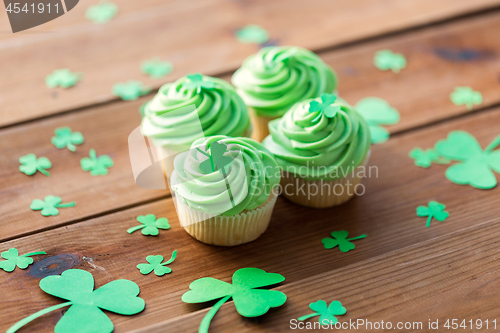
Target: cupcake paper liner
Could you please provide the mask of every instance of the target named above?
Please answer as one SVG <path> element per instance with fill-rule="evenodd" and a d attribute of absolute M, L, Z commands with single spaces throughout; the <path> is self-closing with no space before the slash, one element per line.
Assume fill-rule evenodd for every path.
<path fill-rule="evenodd" d="M 253 139 L 261 143 L 269 134 L 269 130 L 268 126 L 269 122 L 280 117 L 270 117 L 257 115 L 253 109 L 253 108 L 249 107 L 249 113 L 251 121 L 253 127 L 253 131 L 251 137 Z"/>

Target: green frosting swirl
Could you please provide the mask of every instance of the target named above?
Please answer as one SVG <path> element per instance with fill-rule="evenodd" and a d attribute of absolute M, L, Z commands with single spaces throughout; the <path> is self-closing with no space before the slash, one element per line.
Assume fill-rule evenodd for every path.
<path fill-rule="evenodd" d="M 233 76 L 232 81 L 238 92 L 248 106 L 253 108 L 257 114 L 272 117 L 280 117 L 294 104 L 305 99 L 317 97 L 322 93 L 332 93 L 337 88 L 337 78 L 332 68 L 323 62 L 317 55 L 310 51 L 299 47 L 282 46 L 262 48 L 258 53 L 247 58 Z"/>
<path fill-rule="evenodd" d="M 171 186 L 175 193 L 191 208 L 211 214 L 231 216 L 238 214 L 244 210 L 248 211 L 257 208 L 266 202 L 273 189 L 280 183 L 280 169 L 273 156 L 262 144 L 248 138 L 234 138 L 226 136 L 213 136 L 196 140 L 192 145 L 191 149 L 176 156 L 174 163 L 175 170 L 172 174 Z M 215 161 L 222 156 L 231 158 L 232 162 L 227 170 L 223 168 L 215 171 L 203 172 L 204 168 L 199 166 L 209 160 L 206 154 L 211 154 Z M 212 149 L 210 145 L 215 142 L 227 146 L 223 155 Z"/>
<path fill-rule="evenodd" d="M 247 107 L 241 98 L 230 84 L 221 79 L 195 74 L 183 77 L 173 83 L 169 83 L 162 86 L 155 97 L 145 105 L 141 128 L 143 135 L 151 137 L 156 145 L 168 147 L 177 152 L 188 150 L 195 140 L 204 136 L 216 135 L 241 136 L 248 135 L 250 124 Z"/>
<path fill-rule="evenodd" d="M 370 147 L 370 135 L 368 125 L 361 115 L 346 103 L 341 100 L 337 100 L 329 106 L 339 109 L 331 118 L 320 111 L 310 112 L 309 109 L 311 101 L 323 102 L 321 98 L 304 100 L 296 104 L 281 118 L 269 122 L 270 135 L 264 139 L 263 145 L 272 152 L 281 168 L 297 177 L 303 178 L 309 181 L 320 180 L 333 180 L 345 177 L 364 161 Z"/>

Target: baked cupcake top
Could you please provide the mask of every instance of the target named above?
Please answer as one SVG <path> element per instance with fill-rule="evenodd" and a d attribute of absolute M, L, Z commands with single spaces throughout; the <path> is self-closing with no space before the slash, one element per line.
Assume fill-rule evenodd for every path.
<path fill-rule="evenodd" d="M 171 186 L 175 193 L 190 207 L 210 214 L 232 216 L 245 210 L 249 211 L 258 207 L 265 203 L 274 188 L 280 183 L 280 169 L 271 153 L 260 143 L 248 138 L 235 138 L 219 135 L 196 140 L 192 145 L 191 149 L 176 156 L 174 163 L 175 170 L 172 174 Z"/>
<path fill-rule="evenodd" d="M 279 165 L 285 171 L 309 181 L 318 180 L 333 180 L 345 177 L 364 161 L 370 147 L 370 136 L 367 122 L 350 106 L 341 100 L 337 100 L 334 94 L 325 94 L 315 99 L 309 99 L 296 104 L 281 118 L 269 122 L 270 135 L 264 139 L 262 144 L 274 154 Z"/>
<path fill-rule="evenodd" d="M 293 104 L 308 98 L 313 98 L 325 92 L 330 93 L 337 88 L 337 78 L 332 68 L 323 62 L 317 55 L 310 51 L 299 47 L 281 46 L 283 47 L 269 47 L 263 48 L 257 53 L 247 58 L 233 76 L 232 81 L 238 92 L 248 106 L 253 108 L 258 115 L 273 117 L 278 117 L 284 114 Z"/>
<path fill-rule="evenodd" d="M 232 86 L 224 80 L 198 74 L 193 74 L 181 78 L 174 82 L 163 85 L 154 98 L 145 105 L 141 128 L 143 135 L 151 137 L 156 145 L 167 146 L 171 149 L 178 152 L 187 150 L 195 140 L 201 137 L 213 135 L 244 136 L 249 132 L 250 124 L 247 107 L 241 98 Z"/>

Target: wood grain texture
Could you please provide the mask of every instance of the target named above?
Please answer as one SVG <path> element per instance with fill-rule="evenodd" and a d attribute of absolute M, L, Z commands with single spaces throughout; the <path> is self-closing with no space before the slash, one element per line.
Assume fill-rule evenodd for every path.
<path fill-rule="evenodd" d="M 360 1 L 340 0 L 333 2 L 320 0 L 304 1 L 297 0 L 281 1 L 206 1 L 194 5 L 190 2 L 175 1 L 160 6 L 157 0 L 140 10 L 133 6 L 125 5 L 124 13 L 105 25 L 95 25 L 89 22 L 74 20 L 81 23 L 69 27 L 63 21 L 82 16 L 86 6 L 82 3 L 73 10 L 47 27 L 54 27 L 53 32 L 34 34 L 27 33 L 0 41 L 0 87 L 2 94 L 0 101 L 0 126 L 18 122 L 115 99 L 111 92 L 113 84 L 132 79 L 139 79 L 155 89 L 162 83 L 192 72 L 202 72 L 210 76 L 235 70 L 245 57 L 257 51 L 258 46 L 238 43 L 233 36 L 234 30 L 249 23 L 260 24 L 270 32 L 273 42 L 282 45 L 297 45 L 312 49 L 320 49 L 419 25 L 426 24 L 471 12 L 500 6 L 500 0 L 406 0 Z M 44 83 L 44 77 L 60 67 L 84 73 L 84 80 L 74 87 L 64 91 L 47 89 Z M 151 80 L 140 73 L 140 62 L 157 56 L 172 61 L 175 65 L 175 71 L 163 80 Z M 2 21 L 5 28 L 5 16 Z"/>
<path fill-rule="evenodd" d="M 428 148 L 452 130 L 463 129 L 476 136 L 484 148 L 498 133 L 498 128 L 489 125 L 500 123 L 500 108 L 399 136 L 383 145 L 374 146 L 370 165 L 378 167 L 378 176 L 366 179 L 366 194 L 342 206 L 324 210 L 306 209 L 279 198 L 269 229 L 256 242 L 233 248 L 223 248 L 204 245 L 192 239 L 179 226 L 172 198 L 83 222 L 2 243 L 2 249 L 16 247 L 23 253 L 44 249 L 49 255 L 36 257 L 36 264 L 24 271 L 18 270 L 10 274 L 0 274 L 0 285 L 4 286 L 3 302 L 9 306 L 0 314 L 0 330 L 4 330 L 18 320 L 58 301 L 38 290 L 37 282 L 44 275 L 41 260 L 53 257 L 61 266 L 51 267 L 56 274 L 58 267 L 86 269 L 94 274 L 97 287 L 117 278 L 130 279 L 138 283 L 147 305 L 145 312 L 131 318 L 110 314 L 118 333 L 136 329 L 145 329 L 148 325 L 186 315 L 178 319 L 186 323 L 171 323 L 176 333 L 182 325 L 192 331 L 198 324 L 203 312 L 191 313 L 205 306 L 183 304 L 180 298 L 193 280 L 205 276 L 227 280 L 237 268 L 256 267 L 285 275 L 290 300 L 284 308 L 258 321 L 243 320 L 231 313 L 230 304 L 224 306 L 214 325 L 228 329 L 237 326 L 269 328 L 253 324 L 276 320 L 269 327 L 272 332 L 290 319 L 288 311 L 294 315 L 308 313 L 307 304 L 324 294 L 342 300 L 349 309 L 349 318 L 369 317 L 386 319 L 385 313 L 397 318 L 395 309 L 409 316 L 404 304 L 416 290 L 423 293 L 417 300 L 430 306 L 435 301 L 425 287 L 431 274 L 451 291 L 457 282 L 467 278 L 467 263 L 475 260 L 478 267 L 493 260 L 488 255 L 495 248 L 488 247 L 484 255 L 475 254 L 497 237 L 497 231 L 485 232 L 469 238 L 471 244 L 454 241 L 450 244 L 460 249 L 451 251 L 447 245 L 423 246 L 429 259 L 460 251 L 475 257 L 464 261 L 464 266 L 454 266 L 461 275 L 450 275 L 449 282 L 435 270 L 422 272 L 422 283 L 418 278 L 418 266 L 423 265 L 433 268 L 423 257 L 421 250 L 404 257 L 406 264 L 396 269 L 390 264 L 360 263 L 366 260 L 496 219 L 500 214 L 499 187 L 486 191 L 451 183 L 443 177 L 446 166 L 434 165 L 428 169 L 417 168 L 406 154 L 416 146 Z M 164 277 L 142 276 L 134 266 L 152 254 L 160 254 L 167 258 L 175 248 L 179 251 L 178 258 L 171 266 L 173 273 Z M 148 213 L 168 217 L 173 229 L 160 232 L 159 237 L 145 237 L 138 232 L 128 235 L 125 230 L 137 224 L 134 217 Z M 356 250 L 347 253 L 324 249 L 320 240 L 335 230 L 348 230 L 351 235 L 368 234 L 367 239 L 356 241 Z M 433 222 L 430 228 L 425 228 L 425 219 L 416 217 L 414 208 L 435 199 L 446 204 L 451 217 L 443 223 Z M 30 324 L 24 331 L 50 332 L 62 313 L 56 312 Z M 378 298 L 382 303 L 377 307 L 369 305 L 377 301 L 376 295 L 385 292 L 396 301 L 397 306 L 391 308 L 383 301 L 392 302 L 390 298 Z M 323 280 L 331 274 L 344 277 L 338 282 L 345 290 L 331 294 L 335 279 Z M 459 299 L 461 295 L 450 292 L 449 299 Z M 403 271 L 400 280 L 393 280 L 393 275 Z M 438 316 L 450 315 L 443 309 Z M 350 276 L 346 274 L 347 270 L 357 272 Z"/>
<path fill-rule="evenodd" d="M 11 195 L 0 198 L 0 214 L 17 223 L 0 226 L 0 240 L 69 222 L 164 196 L 166 192 L 141 190 L 133 182 L 128 154 L 127 139 L 129 134 L 140 122 L 138 107 L 152 95 L 133 102 L 115 102 L 104 106 L 58 116 L 31 124 L 24 124 L 8 129 L 0 130 L 0 147 L 3 153 L 0 157 L 2 168 L 0 172 L 5 190 Z M 484 104 L 479 107 L 490 106 L 500 102 L 500 83 L 494 81 L 500 70 L 500 46 L 496 41 L 496 31 L 500 30 L 500 14 L 492 14 L 478 18 L 450 24 L 440 30 L 429 30 L 354 47 L 345 50 L 328 52 L 322 55 L 329 64 L 336 68 L 339 74 L 341 95 L 354 105 L 361 97 L 376 96 L 384 98 L 401 112 L 401 123 L 389 128 L 393 133 L 469 112 L 465 106 L 455 106 L 449 99 L 449 94 L 457 83 L 470 86 L 484 94 Z M 41 198 L 49 194 L 57 195 L 66 200 L 74 200 L 82 204 L 71 210 L 62 210 L 59 216 L 47 219 L 26 209 L 34 198 Z M 389 48 L 405 53 L 409 58 L 409 67 L 398 74 L 378 71 L 372 64 L 373 53 L 380 48 Z M 92 177 L 80 169 L 79 161 L 92 148 L 96 148 L 98 153 L 114 154 L 115 166 L 107 177 Z M 69 126 L 82 132 L 88 141 L 74 155 L 67 150 L 59 151 L 51 145 L 50 138 L 55 127 Z M 28 153 L 49 157 L 53 163 L 54 176 L 50 179 L 40 174 L 28 177 L 18 171 L 18 158 Z M 433 53 L 436 48 L 451 50 L 472 50 L 486 56 L 465 62 L 446 61 Z M 96 191 L 104 191 L 107 195 L 104 200 L 95 198 Z M 89 186 L 96 188 L 88 192 Z"/>

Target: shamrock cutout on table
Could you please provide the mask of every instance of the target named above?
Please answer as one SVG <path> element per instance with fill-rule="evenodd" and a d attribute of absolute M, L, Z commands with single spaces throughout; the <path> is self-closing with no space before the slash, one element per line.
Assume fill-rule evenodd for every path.
<path fill-rule="evenodd" d="M 359 239 L 362 239 L 367 237 L 366 233 L 353 238 L 348 238 L 348 232 L 344 230 L 340 231 L 335 231 L 330 234 L 333 238 L 327 238 L 321 239 L 325 249 L 331 249 L 338 246 L 340 251 L 344 253 L 354 249 L 355 245 L 351 241 Z"/>
<path fill-rule="evenodd" d="M 209 158 L 201 163 L 200 162 L 199 168 L 202 173 L 207 174 L 214 172 L 218 170 L 225 174 L 233 162 L 233 158 L 228 156 L 224 156 L 224 153 L 227 152 L 227 145 L 217 142 L 213 142 L 209 144 L 210 152 L 205 152 L 198 148 L 195 148 L 202 154 Z"/>
<path fill-rule="evenodd" d="M 105 23 L 112 19 L 116 15 L 118 11 L 118 7 L 115 3 L 105 1 L 101 1 L 99 4 L 91 6 L 86 10 L 86 18 L 92 21 L 97 24 Z"/>
<path fill-rule="evenodd" d="M 68 300 L 68 302 L 58 304 L 40 311 L 23 319 L 8 329 L 6 333 L 14 333 L 23 326 L 37 318 L 52 311 L 65 307 L 70 306 L 57 323 L 54 330 L 55 333 L 73 333 L 77 332 L 110 333 L 114 330 L 113 323 L 102 310 L 105 310 L 123 315 L 133 315 L 142 311 L 145 306 L 144 300 L 138 296 L 140 290 L 137 284 L 129 280 L 121 279 L 112 281 L 94 291 L 94 279 L 91 273 L 78 269 L 70 269 L 65 271 L 61 275 L 49 276 L 42 279 L 39 284 L 40 288 L 46 293 L 62 299 Z"/>
<path fill-rule="evenodd" d="M 0 268 L 7 272 L 13 272 L 16 266 L 21 269 L 26 269 L 29 265 L 33 263 L 33 259 L 29 257 L 31 256 L 43 254 L 47 253 L 42 251 L 34 252 L 30 253 L 19 256 L 18 250 L 14 248 L 10 248 L 9 250 L 1 253 L 1 257 L 7 260 L 0 261 Z"/>
<path fill-rule="evenodd" d="M 59 214 L 58 208 L 64 208 L 76 206 L 76 202 L 72 202 L 63 204 L 61 204 L 62 200 L 60 197 L 56 196 L 49 195 L 44 198 L 44 200 L 36 199 L 33 200 L 30 206 L 31 210 L 41 210 L 41 214 L 44 216 L 54 216 Z"/>
<path fill-rule="evenodd" d="M 500 150 L 493 151 L 500 143 L 500 135 L 495 138 L 487 147 L 484 152 L 476 139 L 470 134 L 464 131 L 454 131 L 449 133 L 447 139 L 438 141 L 435 147 L 440 155 L 451 160 L 460 162 L 449 167 L 445 174 L 447 178 L 454 183 L 462 185 L 467 185 L 480 189 L 489 189 L 497 186 L 497 181 L 492 169 L 500 174 Z"/>
<path fill-rule="evenodd" d="M 237 312 L 244 317 L 256 317 L 267 313 L 270 308 L 281 306 L 286 302 L 286 296 L 282 291 L 259 289 L 258 288 L 270 286 L 286 280 L 282 275 L 275 273 L 268 273 L 261 269 L 255 268 L 243 268 L 236 271 L 233 275 L 232 280 L 232 284 L 208 277 L 201 278 L 192 282 L 189 287 L 191 289 L 182 295 L 182 300 L 187 303 L 201 303 L 221 299 L 207 312 L 200 325 L 198 333 L 207 332 L 212 319 L 223 304 L 231 298 L 233 299 Z"/>
<path fill-rule="evenodd" d="M 203 75 L 201 74 L 190 74 L 192 75 L 187 75 L 187 78 L 191 81 L 184 83 L 184 87 L 188 89 L 192 89 L 196 88 L 197 93 L 200 93 L 202 88 L 203 89 L 207 89 L 207 90 L 216 88 L 215 87 L 215 83 L 211 81 L 204 81 L 203 79 Z"/>
<path fill-rule="evenodd" d="M 375 97 L 368 97 L 360 100 L 354 108 L 358 111 L 368 123 L 371 137 L 371 142 L 374 144 L 382 143 L 388 140 L 390 135 L 388 131 L 379 125 L 393 125 L 399 122 L 400 118 L 399 111 L 392 107 L 383 99 Z"/>
<path fill-rule="evenodd" d="M 483 98 L 481 92 L 475 91 L 470 87 L 456 87 L 454 91 L 450 94 L 450 98 L 453 103 L 458 106 L 463 105 L 467 106 L 468 110 L 472 110 L 474 104 L 478 105 L 483 102 Z"/>
<path fill-rule="evenodd" d="M 125 100 L 135 100 L 144 95 L 148 94 L 151 90 L 148 88 L 143 86 L 143 84 L 139 81 L 131 80 L 125 83 L 118 83 L 113 86 L 113 94 Z"/>
<path fill-rule="evenodd" d="M 84 138 L 81 132 L 72 132 L 71 128 L 67 127 L 59 127 L 61 128 L 56 128 L 54 132 L 55 136 L 51 138 L 51 141 L 54 146 L 59 149 L 67 148 L 71 151 L 75 153 L 76 149 L 75 145 L 79 145 L 84 142 Z"/>
<path fill-rule="evenodd" d="M 428 149 L 424 150 L 418 147 L 410 150 L 409 156 L 415 161 L 415 165 L 421 167 L 426 168 L 430 167 L 432 163 L 443 164 L 449 164 L 450 162 L 446 157 L 440 156 L 438 152 L 434 149 Z"/>
<path fill-rule="evenodd" d="M 327 304 L 324 300 L 319 300 L 316 302 L 310 303 L 309 307 L 313 311 L 315 311 L 315 313 L 303 316 L 298 318 L 298 321 L 303 321 L 316 316 L 320 316 L 319 320 L 318 320 L 320 324 L 325 325 L 335 325 L 338 321 L 335 315 L 343 315 L 346 313 L 346 309 L 343 307 L 339 301 L 332 301 L 328 307 Z"/>
<path fill-rule="evenodd" d="M 406 68 L 406 60 L 403 55 L 398 53 L 394 53 L 390 50 L 380 50 L 375 53 L 374 60 L 374 65 L 380 70 L 384 71 L 391 70 L 396 73 L 397 73 L 402 69 Z"/>
<path fill-rule="evenodd" d="M 336 115 L 341 109 L 340 105 L 332 105 L 337 99 L 337 95 L 327 93 L 323 93 L 320 98 L 322 102 L 321 103 L 315 100 L 311 101 L 309 104 L 309 112 L 313 113 L 314 112 L 319 112 L 318 115 L 311 121 L 315 122 L 320 119 L 323 115 L 328 118 L 332 118 L 336 116 Z"/>
<path fill-rule="evenodd" d="M 428 206 L 421 206 L 417 207 L 416 212 L 417 216 L 422 217 L 428 217 L 426 227 L 429 227 L 432 219 L 433 218 L 440 222 L 444 221 L 449 217 L 449 213 L 444 210 L 447 207 L 443 204 L 435 201 L 430 201 Z"/>
<path fill-rule="evenodd" d="M 157 219 L 154 214 L 149 214 L 144 216 L 143 215 L 136 217 L 137 221 L 141 223 L 141 225 L 135 226 L 126 230 L 129 234 L 136 231 L 140 229 L 143 235 L 150 235 L 155 236 L 159 234 L 159 229 L 167 230 L 170 229 L 170 225 L 168 219 L 162 217 Z"/>
<path fill-rule="evenodd" d="M 50 172 L 45 171 L 53 166 L 48 158 L 44 157 L 37 158 L 36 155 L 31 153 L 23 156 L 19 158 L 20 165 L 19 170 L 27 175 L 33 175 L 38 171 L 46 176 L 50 176 Z"/>
<path fill-rule="evenodd" d="M 237 40 L 242 43 L 247 44 L 253 43 L 258 44 L 262 44 L 266 43 L 269 39 L 269 34 L 265 29 L 258 25 L 250 24 L 236 31 L 235 35 Z"/>
<path fill-rule="evenodd" d="M 141 69 L 144 74 L 148 75 L 152 78 L 160 78 L 168 74 L 173 71 L 173 64 L 167 61 L 162 61 L 158 58 L 157 58 L 147 61 L 143 62 L 141 66 Z"/>
<path fill-rule="evenodd" d="M 81 80 L 83 74 L 79 73 L 74 73 L 67 69 L 59 69 L 46 76 L 45 81 L 47 87 L 50 88 L 57 88 L 55 87 L 68 88 L 74 86 L 77 82 Z"/>
<path fill-rule="evenodd" d="M 160 255 L 152 255 L 145 257 L 148 264 L 144 263 L 139 264 L 136 266 L 140 271 L 140 273 L 146 275 L 150 273 L 154 270 L 154 273 L 158 276 L 162 276 L 168 274 L 172 272 L 171 268 L 164 266 L 172 263 L 175 259 L 177 254 L 177 250 L 175 250 L 172 255 L 170 259 L 164 263 L 162 263 L 164 258 Z"/>
<path fill-rule="evenodd" d="M 108 175 L 108 168 L 113 167 L 114 163 L 112 159 L 107 155 L 102 155 L 97 158 L 95 149 L 91 149 L 89 153 L 90 158 L 82 158 L 80 161 L 81 167 L 83 171 L 89 171 L 92 176 L 104 175 Z"/>

